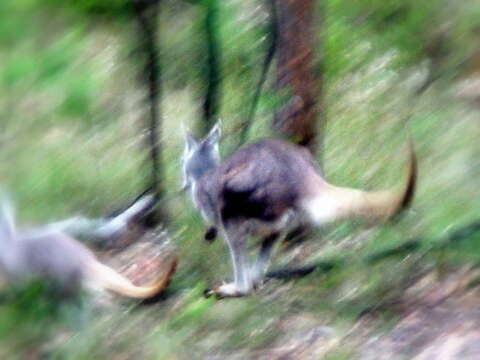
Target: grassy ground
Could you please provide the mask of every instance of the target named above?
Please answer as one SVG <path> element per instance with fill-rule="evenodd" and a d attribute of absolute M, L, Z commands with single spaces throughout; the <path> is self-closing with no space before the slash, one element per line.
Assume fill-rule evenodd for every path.
<path fill-rule="evenodd" d="M 367 57 L 353 69 L 328 79 L 324 164 L 325 176 L 335 184 L 374 189 L 398 183 L 405 161 L 403 145 L 411 135 L 419 157 L 419 185 L 414 204 L 397 223 L 367 229 L 357 224 L 340 224 L 317 231 L 307 242 L 277 256 L 275 264 L 299 265 L 340 256 L 347 260 L 344 266 L 327 274 L 316 272 L 303 279 L 288 282 L 270 281 L 251 298 L 217 301 L 201 297 L 204 289 L 228 278 L 230 271 L 225 247 L 220 240 L 208 246 L 202 239 L 203 224 L 199 215 L 194 212 L 188 198 L 178 195 L 182 139 L 179 123 L 192 124 L 198 115 L 200 86 L 187 80 L 198 73 L 182 56 L 175 67 L 169 66 L 163 104 L 167 199 L 173 221 L 169 226 L 171 241 L 177 246 L 181 264 L 164 301 L 146 306 L 116 301 L 100 308 L 87 299 L 79 305 L 56 307 L 45 300 L 37 288 L 20 295 L 18 301 L 0 306 L 0 357 L 11 359 L 38 358 L 42 352 L 57 359 L 88 359 L 279 358 L 283 355 L 309 358 L 348 359 L 364 356 L 360 339 L 391 330 L 404 316 L 400 302 L 406 290 L 427 274 L 435 273 L 439 285 L 444 277 L 467 265 L 477 265 L 480 254 L 476 236 L 449 250 L 428 251 L 444 234 L 477 218 L 480 207 L 476 197 L 480 172 L 479 109 L 458 96 L 459 80 L 446 87 L 440 81 L 417 98 L 411 95 L 425 76 L 424 67 L 419 65 L 398 70 L 399 52 L 392 48 Z M 34 13 L 24 34 L 17 34 L 14 42 L 3 41 L 0 53 L 2 68 L 0 181 L 17 199 L 20 222 L 39 223 L 82 213 L 90 215 L 106 214 L 142 191 L 145 170 L 140 132 L 141 96 L 134 83 L 134 70 L 128 48 L 126 25 L 68 26 L 65 13 Z M 237 71 L 225 77 L 222 113 L 227 134 L 238 122 L 248 101 L 248 77 Z M 173 55 L 189 54 L 183 41 L 194 34 L 196 24 L 184 26 L 197 14 L 192 10 L 164 25 L 172 36 L 165 39 L 166 64 L 174 63 Z M 415 237 L 422 237 L 423 250 L 366 266 L 360 259 Z M 244 50 L 226 44 L 227 70 L 241 60 L 251 34 L 236 33 L 234 21 L 224 23 L 222 31 Z M 265 95 L 250 140 L 268 134 L 268 123 L 274 101 Z M 352 54 L 360 54 L 371 46 L 365 39 L 352 45 Z M 227 152 L 233 136 L 226 137 L 223 152 Z M 358 326 L 368 313 L 368 326 Z M 43 28 L 45 37 L 33 36 Z M 175 71 L 183 75 L 170 76 Z"/>

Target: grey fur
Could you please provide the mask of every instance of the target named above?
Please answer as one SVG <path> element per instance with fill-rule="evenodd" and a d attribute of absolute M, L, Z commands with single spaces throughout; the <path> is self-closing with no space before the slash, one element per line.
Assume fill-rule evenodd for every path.
<path fill-rule="evenodd" d="M 18 231 L 13 224 L 13 207 L 4 201 L 2 205 L 0 229 L 0 268 L 5 279 L 11 286 L 20 286 L 29 281 L 37 279 L 46 281 L 63 294 L 70 295 L 78 290 L 86 268 L 86 264 L 94 260 L 93 254 L 85 247 L 67 236 L 57 232 Z M 4 221 L 8 216 L 9 222 Z"/>
<path fill-rule="evenodd" d="M 217 124 L 203 140 L 198 141 L 191 135 L 187 133 L 186 138 L 186 143 L 183 160 L 183 186 L 185 190 L 190 190 L 192 197 L 195 199 L 196 188 L 195 187 L 198 181 L 207 173 L 218 166 L 220 162 L 219 145 L 218 145 L 221 134 L 220 128 Z M 206 206 L 195 203 L 196 207 L 200 210 L 206 221 L 214 223 L 215 208 L 213 208 L 214 204 L 210 204 L 210 206 Z"/>

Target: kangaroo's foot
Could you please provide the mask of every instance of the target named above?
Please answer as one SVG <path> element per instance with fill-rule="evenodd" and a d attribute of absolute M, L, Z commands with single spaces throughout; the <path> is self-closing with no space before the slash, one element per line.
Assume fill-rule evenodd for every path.
<path fill-rule="evenodd" d="M 249 295 L 253 289 L 249 289 L 240 286 L 233 282 L 231 283 L 226 283 L 221 285 L 214 289 L 208 289 L 204 292 L 206 297 L 214 296 L 218 299 L 238 297 L 241 297 Z"/>

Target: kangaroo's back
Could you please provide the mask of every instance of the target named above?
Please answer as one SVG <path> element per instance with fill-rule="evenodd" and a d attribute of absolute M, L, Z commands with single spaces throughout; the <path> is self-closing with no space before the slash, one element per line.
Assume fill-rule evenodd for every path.
<path fill-rule="evenodd" d="M 266 139 L 256 143 L 245 146 L 225 160 L 218 166 L 205 173 L 199 180 L 194 195 L 197 206 L 205 213 L 214 214 L 212 222 L 218 223 L 219 219 L 226 221 L 236 218 L 241 219 L 255 219 L 268 222 L 275 221 L 288 212 L 304 216 L 306 221 L 321 224 L 344 218 L 360 218 L 384 220 L 390 218 L 410 204 L 416 184 L 416 157 L 410 145 L 409 163 L 403 185 L 398 188 L 383 191 L 369 192 L 331 185 L 325 181 L 312 156 L 306 149 L 283 140 Z"/>
<path fill-rule="evenodd" d="M 219 212 L 223 220 L 227 221 L 232 218 L 247 219 L 256 219 L 264 221 L 274 221 L 283 215 L 288 209 L 295 209 L 300 198 L 304 197 L 309 190 L 308 179 L 314 179 L 319 182 L 321 181 L 320 172 L 315 165 L 313 159 L 307 150 L 283 140 L 266 139 L 259 142 L 245 146 L 223 161 L 221 165 L 205 174 L 199 181 L 196 191 L 196 200 L 200 207 Z"/>

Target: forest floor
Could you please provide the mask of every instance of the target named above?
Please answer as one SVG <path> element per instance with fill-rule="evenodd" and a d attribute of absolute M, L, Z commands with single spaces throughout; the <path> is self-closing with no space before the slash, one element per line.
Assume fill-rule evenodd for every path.
<path fill-rule="evenodd" d="M 467 286 L 474 277 L 478 282 L 478 271 L 462 269 L 442 280 L 438 279 L 435 273 L 428 273 L 409 288 L 405 289 L 405 295 L 395 305 L 397 312 L 396 319 L 386 328 L 379 330 L 375 314 L 364 314 L 347 333 L 339 335 L 334 327 L 326 326 L 305 315 L 295 316 L 279 326 L 289 330 L 273 347 L 251 354 L 250 358 L 261 359 L 306 359 L 337 358 L 370 360 L 383 359 L 415 359 L 419 360 L 436 359 L 478 359 L 480 355 L 480 312 L 478 305 L 480 298 L 480 291 L 478 287 L 471 288 Z"/>
<path fill-rule="evenodd" d="M 402 295 L 383 308 L 375 308 L 360 315 L 348 326 L 310 311 L 295 311 L 275 319 L 270 319 L 267 327 L 276 328 L 277 333 L 274 338 L 268 345 L 253 349 L 247 344 L 240 348 L 226 351 L 202 346 L 204 350 L 191 358 L 218 359 L 275 359 L 279 360 L 296 359 L 359 359 L 364 360 L 387 359 L 415 359 L 419 360 L 436 359 L 480 359 L 480 310 L 478 306 L 480 302 L 480 269 L 467 265 L 456 269 L 425 271 L 401 291 Z M 166 258 L 172 254 L 172 248 L 168 245 L 159 245 L 150 238 L 143 239 L 121 251 L 107 254 L 105 258 L 111 264 L 137 283 L 145 282 L 151 274 L 157 272 Z M 294 298 L 299 295 L 292 293 L 296 290 L 289 282 L 269 281 L 253 297 L 260 298 L 263 304 L 278 298 L 287 297 Z M 157 306 L 175 308 L 178 304 L 176 297 L 179 294 L 174 292 L 167 295 L 161 302 L 146 306 L 152 309 Z M 239 302 L 243 299 L 226 299 L 215 301 L 214 306 L 228 306 L 229 302 Z M 387 321 L 382 320 L 384 310 L 396 314 Z M 309 296 L 307 291 L 300 296 Z M 201 334 L 208 338 L 211 334 Z M 161 231 L 159 236 L 166 236 Z M 144 358 L 150 358 L 147 353 Z M 255 337 L 254 331 L 250 336 Z"/>

